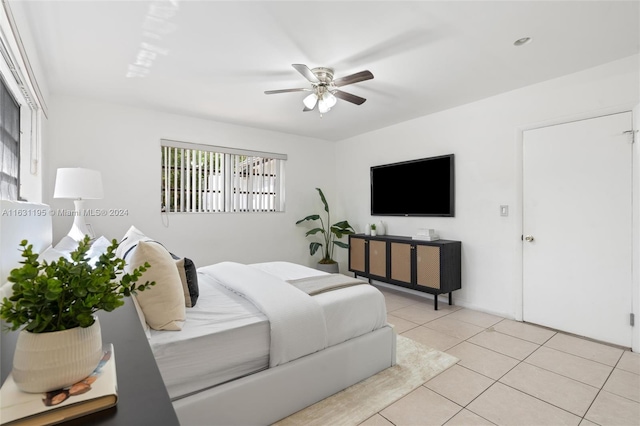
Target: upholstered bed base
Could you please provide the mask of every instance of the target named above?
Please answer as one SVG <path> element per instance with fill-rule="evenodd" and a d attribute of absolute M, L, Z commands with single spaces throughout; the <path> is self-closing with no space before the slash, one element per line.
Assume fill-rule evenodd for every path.
<path fill-rule="evenodd" d="M 395 364 L 396 338 L 394 329 L 389 325 L 380 329 L 288 363 L 241 378 L 172 402 L 182 425 L 267 425 L 275 422 L 371 376 Z"/>

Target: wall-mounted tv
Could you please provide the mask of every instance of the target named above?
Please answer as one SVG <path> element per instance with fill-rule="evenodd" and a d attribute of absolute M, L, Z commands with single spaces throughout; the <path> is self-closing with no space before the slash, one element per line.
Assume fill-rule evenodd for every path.
<path fill-rule="evenodd" d="M 370 173 L 371 193 L 371 215 L 408 216 L 424 216 L 455 217 L 455 209 L 454 154 L 445 155 L 371 167 Z"/>

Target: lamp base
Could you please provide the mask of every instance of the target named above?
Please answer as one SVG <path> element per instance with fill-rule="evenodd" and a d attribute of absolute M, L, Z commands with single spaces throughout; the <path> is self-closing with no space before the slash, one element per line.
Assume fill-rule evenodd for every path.
<path fill-rule="evenodd" d="M 72 227 L 67 235 L 71 238 L 76 241 L 81 241 L 87 235 L 91 236 L 91 233 L 88 228 L 85 221 L 84 212 L 84 200 L 80 199 L 73 200 L 75 205 L 74 220 Z"/>

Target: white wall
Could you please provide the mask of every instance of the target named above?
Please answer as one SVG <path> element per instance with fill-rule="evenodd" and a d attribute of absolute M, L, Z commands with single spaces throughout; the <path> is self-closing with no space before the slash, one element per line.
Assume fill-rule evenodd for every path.
<path fill-rule="evenodd" d="M 30 110 L 14 78 L 2 59 L 0 59 L 0 71 L 9 85 L 9 89 L 21 105 L 21 133 L 20 190 L 20 197 L 31 202 L 43 202 L 43 167 L 42 160 L 44 147 L 43 143 L 48 135 L 48 122 L 42 111 L 35 113 Z M 45 104 L 45 106 L 49 95 L 48 84 L 41 66 L 29 24 L 26 18 L 23 3 L 12 3 L 10 7 L 11 14 L 19 30 L 19 34 L 14 35 L 4 8 L 0 8 L 0 25 L 3 34 L 7 36 L 6 44 L 17 59 L 16 65 L 23 77 L 23 81 L 29 86 L 26 67 L 17 44 L 19 40 L 26 51 L 26 55 Z M 31 132 L 39 132 L 39 136 L 32 136 Z M 39 124 L 32 115 L 38 115 Z"/>
<path fill-rule="evenodd" d="M 46 157 L 48 172 L 45 184 L 46 201 L 56 208 L 73 208 L 72 200 L 52 199 L 56 169 L 60 167 L 85 167 L 102 171 L 105 196 L 103 200 L 86 200 L 86 208 L 128 209 L 128 216 L 86 218 L 97 234 L 119 239 L 132 224 L 177 254 L 191 258 L 199 266 L 225 260 L 244 262 L 258 262 L 274 260 L 286 260 L 310 265 L 314 263 L 307 251 L 308 241 L 304 236 L 304 229 L 295 225 L 296 220 L 319 211 L 320 202 L 314 187 L 321 186 L 332 202 L 334 165 L 334 143 L 278 133 L 70 97 L 53 96 L 51 106 L 51 120 L 49 146 Z M 286 213 L 173 214 L 165 215 L 164 223 L 160 212 L 160 142 L 162 138 L 198 143 L 242 148 L 287 154 L 286 172 Z M 54 243 L 66 234 L 72 223 L 71 217 L 55 217 L 54 222 Z M 168 216 L 168 227 L 164 225 Z"/>
<path fill-rule="evenodd" d="M 528 128 L 621 110 L 629 110 L 639 102 L 638 58 L 634 56 L 596 68 L 507 93 L 342 141 L 339 146 L 341 154 L 336 160 L 341 211 L 360 232 L 364 223 L 382 220 L 387 224 L 388 234 L 410 236 L 420 228 L 435 228 L 442 238 L 462 241 L 462 290 L 454 292 L 454 300 L 461 305 L 514 318 L 521 316 L 522 278 L 521 230 L 522 131 Z M 369 202 L 369 167 L 376 165 L 451 153 L 456 154 L 456 218 L 371 217 Z M 429 196 L 429 182 L 415 182 L 416 196 Z M 509 205 L 509 217 L 500 217 L 499 205 Z"/>

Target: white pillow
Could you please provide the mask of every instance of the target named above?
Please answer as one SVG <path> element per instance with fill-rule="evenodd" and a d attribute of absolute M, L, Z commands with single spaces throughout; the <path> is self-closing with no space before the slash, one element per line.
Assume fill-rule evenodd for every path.
<path fill-rule="evenodd" d="M 64 252 L 52 247 L 50 247 L 37 256 L 39 261 L 45 261 L 48 263 L 59 260 L 62 256 L 63 257 L 71 261 L 70 252 Z"/>
<path fill-rule="evenodd" d="M 149 269 L 143 273 L 138 282 L 142 284 L 148 281 L 155 281 L 156 285 L 137 293 L 136 298 L 142 309 L 147 325 L 156 330 L 181 330 L 186 317 L 185 300 L 180 276 L 174 260 L 164 247 L 156 243 L 151 242 L 139 241 L 137 248 L 133 252 L 125 269 L 129 273 L 134 269 L 147 262 L 151 265 Z"/>
<path fill-rule="evenodd" d="M 138 241 L 143 240 L 148 240 L 149 238 L 143 233 L 134 226 L 131 226 L 120 241 L 119 246 L 116 251 L 116 256 L 119 258 L 124 258 L 124 256 L 130 248 L 137 244 Z"/>
<path fill-rule="evenodd" d="M 55 249 L 64 253 L 70 253 L 77 249 L 79 242 L 68 236 L 64 236 L 54 247 Z"/>
<path fill-rule="evenodd" d="M 86 255 L 89 259 L 88 263 L 93 267 L 99 259 L 102 254 L 106 253 L 107 249 L 111 244 L 111 243 L 106 237 L 102 236 L 94 241 Z"/>
<path fill-rule="evenodd" d="M 43 261 L 46 260 L 49 264 L 53 261 L 57 261 L 61 257 L 63 257 L 70 261 L 71 261 L 71 253 L 77 249 L 78 245 L 78 241 L 76 241 L 72 238 L 68 236 L 64 236 L 55 246 L 47 248 L 44 252 L 39 255 L 39 260 Z"/>

